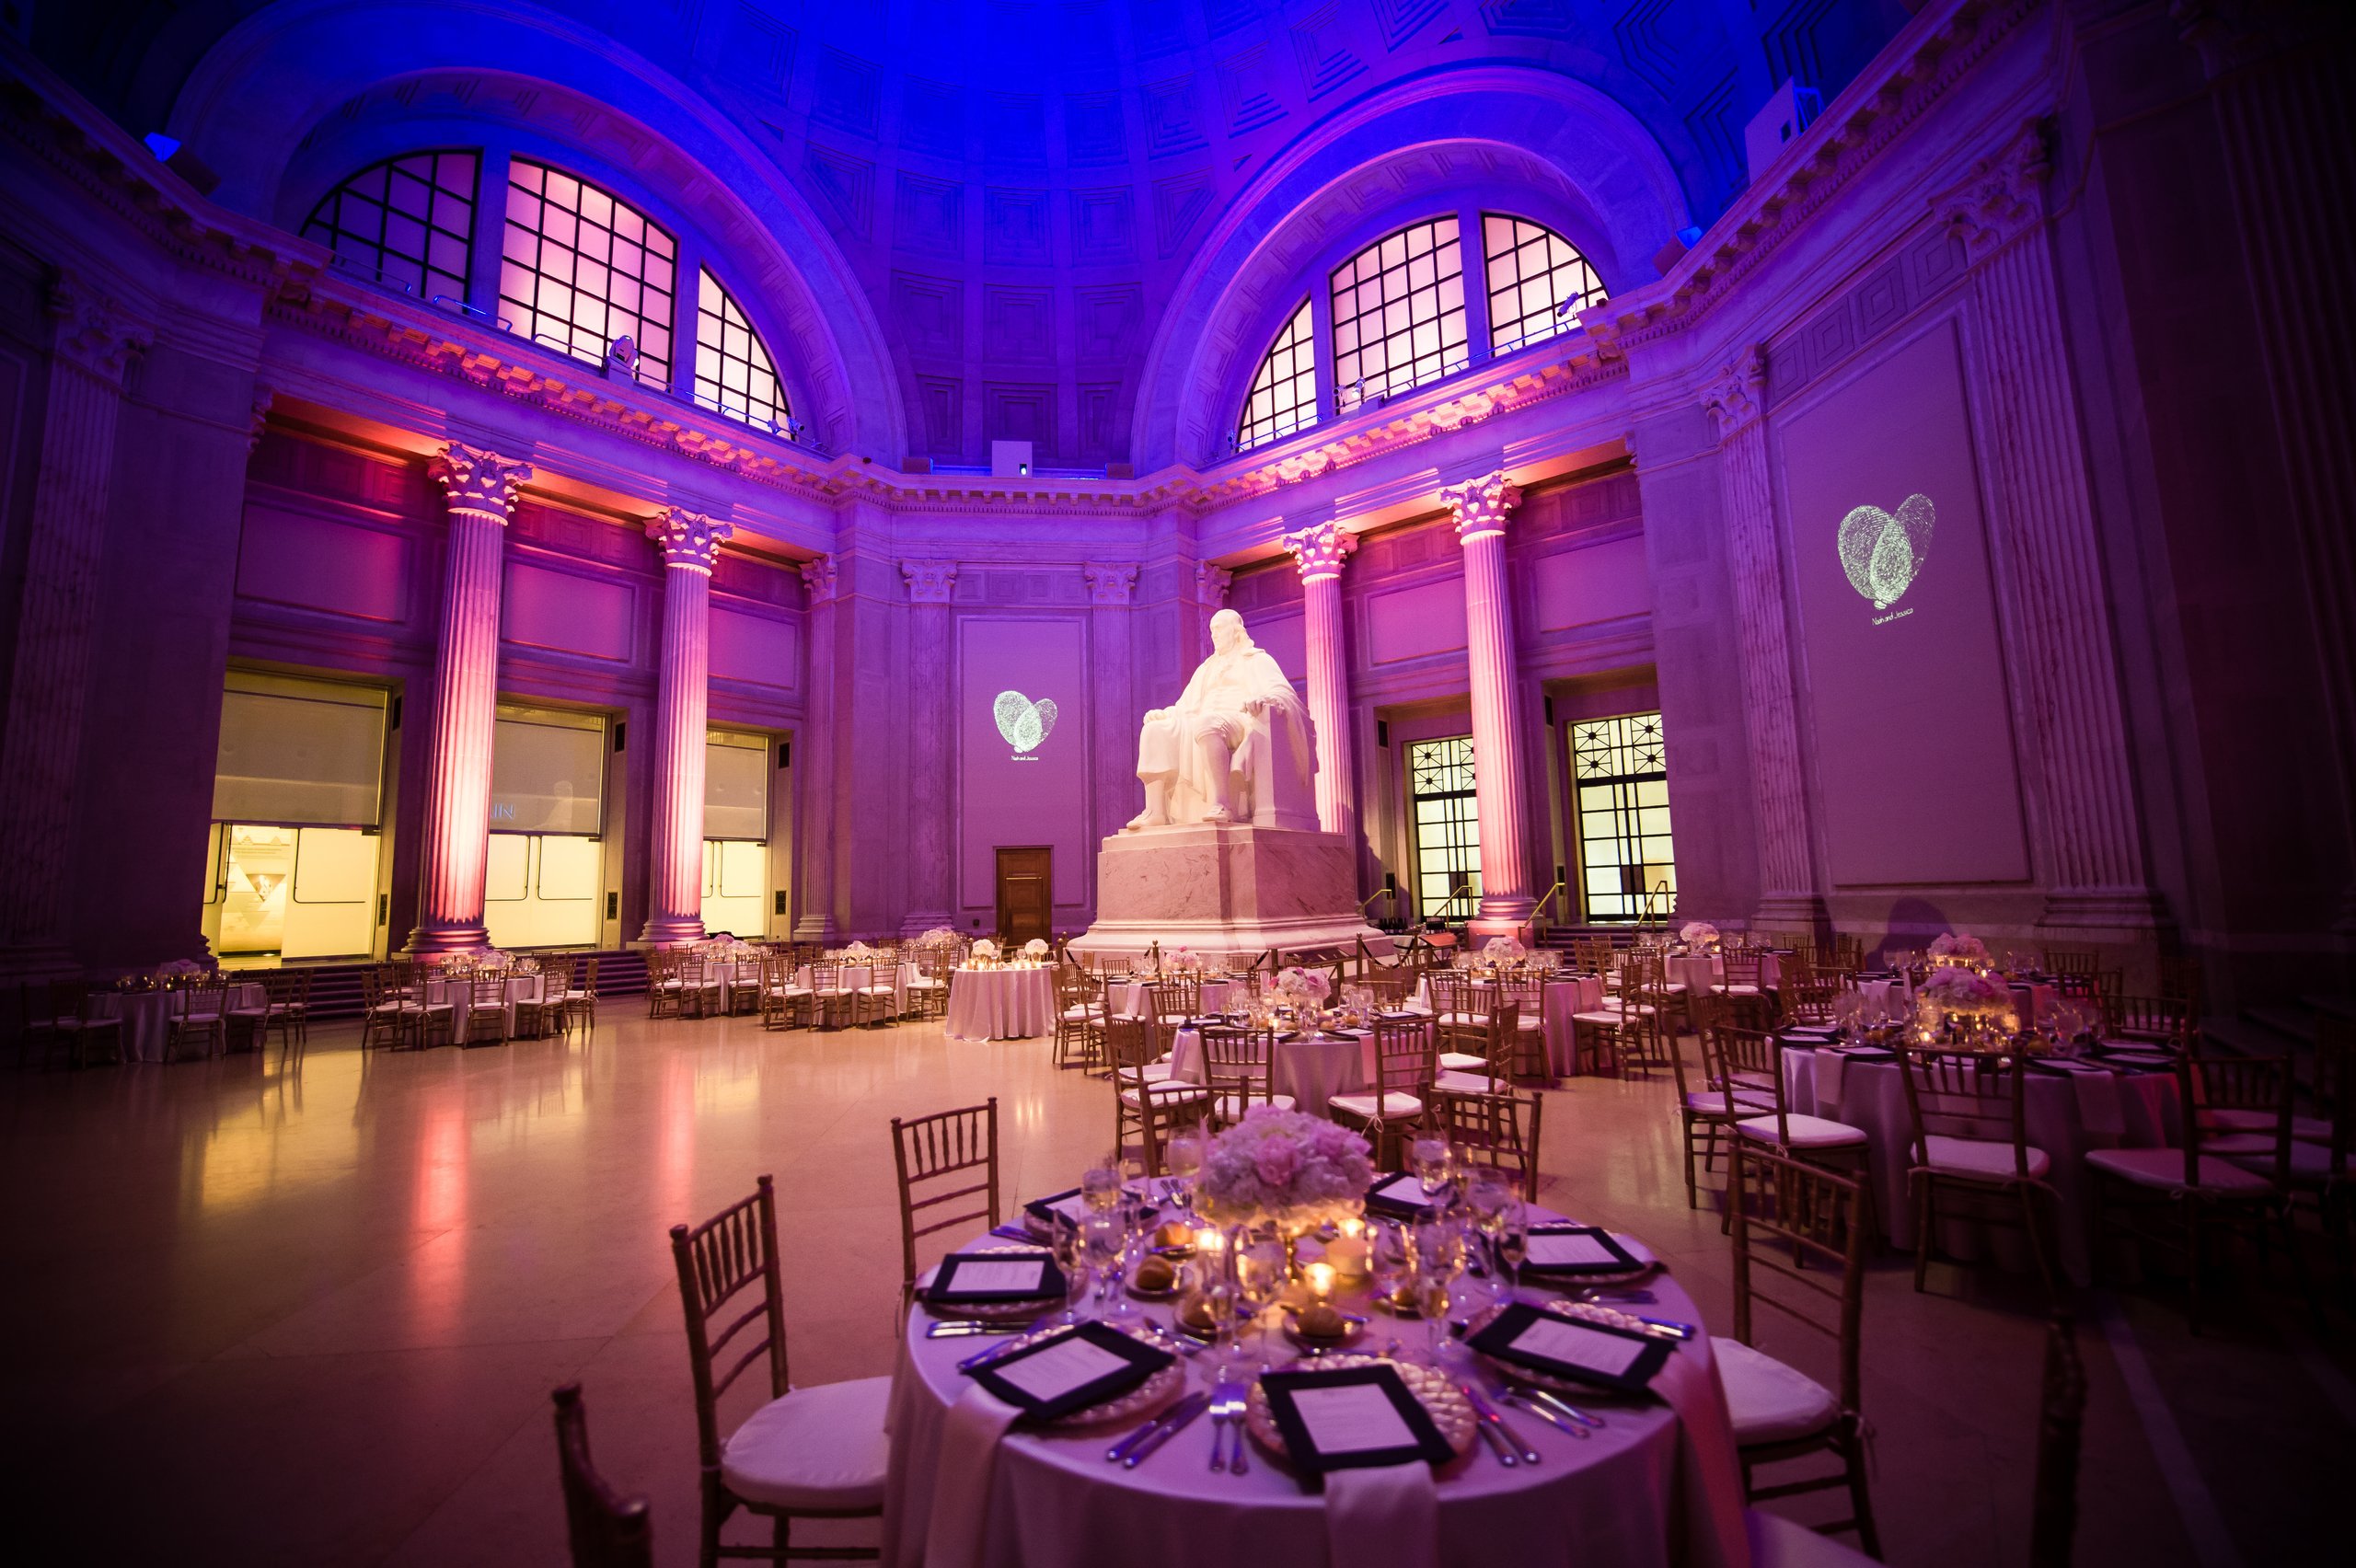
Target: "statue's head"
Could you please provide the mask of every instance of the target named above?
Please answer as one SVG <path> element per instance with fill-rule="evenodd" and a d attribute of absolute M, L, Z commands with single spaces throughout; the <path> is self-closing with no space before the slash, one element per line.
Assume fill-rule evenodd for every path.
<path fill-rule="evenodd" d="M 1232 609 L 1220 609 L 1210 618 L 1209 628 L 1215 650 L 1219 652 L 1227 652 L 1253 646 L 1241 615 Z"/>

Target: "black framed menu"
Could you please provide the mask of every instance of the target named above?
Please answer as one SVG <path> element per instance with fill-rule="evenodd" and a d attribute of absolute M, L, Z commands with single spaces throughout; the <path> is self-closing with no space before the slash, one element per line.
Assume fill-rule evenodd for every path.
<path fill-rule="evenodd" d="M 1617 1274 L 1640 1271 L 1647 1265 L 1626 1250 L 1617 1239 L 1600 1227 L 1548 1224 L 1530 1227 L 1528 1232 L 1528 1249 L 1521 1272 L 1539 1275 Z"/>
<path fill-rule="evenodd" d="M 1034 1218 L 1043 1226 L 1052 1229 L 1058 1215 L 1078 1223 L 1085 1218 L 1086 1209 L 1082 1189 L 1076 1187 L 1066 1191 L 1031 1201 L 1024 1205 L 1026 1213 Z"/>
<path fill-rule="evenodd" d="M 1100 1322 L 1090 1321 L 1050 1335 L 1022 1349 L 971 1368 L 965 1373 L 995 1396 L 1036 1420 L 1053 1420 L 1119 1397 L 1175 1361 L 1173 1355 Z"/>
<path fill-rule="evenodd" d="M 1391 1365 L 1378 1365 L 1322 1371 L 1267 1372 L 1260 1378 L 1274 1420 L 1294 1466 L 1307 1473 L 1393 1465 L 1420 1459 L 1434 1464 L 1448 1462 L 1455 1454 L 1426 1410 Z"/>
<path fill-rule="evenodd" d="M 1421 1177 L 1412 1171 L 1379 1178 L 1369 1190 L 1366 1201 L 1369 1207 L 1382 1213 L 1401 1217 L 1411 1217 L 1442 1200 L 1442 1194 L 1425 1191 Z"/>
<path fill-rule="evenodd" d="M 1068 1284 L 1051 1254 L 1042 1251 L 1008 1251 L 973 1254 L 953 1253 L 942 1260 L 924 1295 L 925 1300 L 935 1303 L 987 1305 L 1065 1297 Z"/>
<path fill-rule="evenodd" d="M 1643 1333 L 1561 1316 L 1519 1301 L 1506 1308 L 1466 1342 L 1476 1351 L 1494 1359 L 1606 1389 L 1627 1392 L 1643 1392 L 1674 1351 L 1668 1343 Z"/>

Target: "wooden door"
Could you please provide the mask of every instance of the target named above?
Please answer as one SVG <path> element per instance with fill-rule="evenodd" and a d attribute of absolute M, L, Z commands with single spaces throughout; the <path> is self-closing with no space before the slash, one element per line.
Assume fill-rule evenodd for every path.
<path fill-rule="evenodd" d="M 1046 847 L 999 847 L 996 850 L 997 925 L 1000 942 L 1018 945 L 1034 938 L 1050 939 L 1052 923 L 1052 850 Z"/>

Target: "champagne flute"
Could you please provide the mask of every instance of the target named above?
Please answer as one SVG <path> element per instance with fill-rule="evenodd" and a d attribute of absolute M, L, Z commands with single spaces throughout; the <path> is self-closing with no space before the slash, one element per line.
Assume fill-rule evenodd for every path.
<path fill-rule="evenodd" d="M 1499 1214 L 1493 1241 L 1494 1253 L 1506 1274 L 1504 1302 L 1509 1304 L 1517 1297 L 1519 1269 L 1527 1258 L 1529 1247 L 1529 1224 L 1526 1206 L 1520 1199 L 1509 1195 Z"/>
<path fill-rule="evenodd" d="M 1091 1279 L 1089 1247 L 1081 1224 L 1058 1212 L 1055 1215 L 1052 1233 L 1054 1255 L 1066 1281 L 1067 1304 L 1059 1320 L 1066 1326 L 1074 1325 L 1080 1321 L 1080 1301 L 1085 1294 Z"/>
<path fill-rule="evenodd" d="M 1464 1265 L 1462 1231 L 1450 1222 L 1440 1220 L 1417 1224 L 1414 1238 L 1414 1262 L 1411 1279 L 1416 1309 L 1426 1321 L 1426 1363 L 1438 1367 L 1447 1356 L 1442 1345 L 1453 1343 L 1444 1332 L 1450 1305 L 1450 1292 Z"/>
<path fill-rule="evenodd" d="M 1393 1221 L 1377 1220 L 1369 1223 L 1368 1240 L 1368 1263 L 1370 1284 L 1376 1299 L 1395 1310 L 1399 1305 L 1398 1294 L 1407 1275 L 1413 1251 L 1404 1229 Z"/>
<path fill-rule="evenodd" d="M 1484 1242 L 1493 1297 L 1502 1301 L 1509 1295 L 1504 1285 L 1496 1244 L 1506 1206 L 1512 1201 L 1512 1190 L 1504 1171 L 1494 1166 L 1474 1167 L 1468 1181 L 1467 1199 L 1470 1209 Z"/>
<path fill-rule="evenodd" d="M 1127 1224 L 1115 1210 L 1091 1212 L 1085 1223 L 1087 1259 L 1098 1282 L 1097 1294 L 1100 1302 L 1109 1297 L 1113 1303 L 1099 1315 L 1108 1320 L 1138 1317 L 1138 1309 L 1127 1299 L 1126 1289 L 1126 1262 L 1129 1239 Z"/>

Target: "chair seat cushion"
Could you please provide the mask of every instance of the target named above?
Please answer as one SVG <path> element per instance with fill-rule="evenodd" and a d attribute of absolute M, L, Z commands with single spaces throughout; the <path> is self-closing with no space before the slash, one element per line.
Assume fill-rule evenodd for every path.
<path fill-rule="evenodd" d="M 1790 1147 L 1813 1149 L 1861 1146 L 1868 1143 L 1867 1134 L 1857 1128 L 1824 1118 L 1792 1113 L 1783 1119 L 1784 1125 L 1780 1130 L 1776 1117 L 1770 1113 L 1734 1124 L 1737 1131 L 1745 1136 L 1770 1144 L 1788 1136 Z"/>
<path fill-rule="evenodd" d="M 1793 1440 L 1822 1432 L 1838 1419 L 1841 1411 L 1836 1396 L 1807 1376 L 1729 1336 L 1712 1338 L 1738 1446 L 1754 1446 Z"/>
<path fill-rule="evenodd" d="M 2232 1133 L 2258 1133 L 2271 1136 L 2276 1129 L 2277 1116 L 2274 1113 L 2254 1110 L 2223 1109 L 2202 1109 L 2199 1113 L 2200 1125 L 2206 1131 Z M 2327 1144 L 2332 1136 L 2331 1124 L 2327 1118 L 2295 1115 L 2291 1120 L 2292 1137 L 2306 1142 Z"/>
<path fill-rule="evenodd" d="M 1442 1071 L 1434 1080 L 1436 1089 L 1460 1093 L 1484 1094 L 1498 1092 L 1510 1088 L 1510 1084 L 1501 1086 L 1488 1075 L 1456 1071 Z"/>
<path fill-rule="evenodd" d="M 1148 1082 L 1145 1091 L 1158 1107 L 1195 1103 L 1208 1099 L 1208 1091 L 1201 1085 L 1177 1081 Z M 1121 1103 L 1131 1109 L 1140 1109 L 1144 1101 L 1139 1090 L 1134 1088 L 1125 1088 L 1120 1092 Z"/>
<path fill-rule="evenodd" d="M 2247 1134 L 2204 1140 L 2203 1149 L 2271 1181 L 2274 1171 L 2274 1141 L 2271 1136 Z M 2332 1179 L 2330 1149 L 2325 1145 L 2293 1140 L 2289 1148 L 2289 1182 L 2298 1188 L 2322 1186 Z"/>
<path fill-rule="evenodd" d="M 2179 1147 L 2164 1148 L 2097 1149 L 2087 1152 L 2086 1164 L 2099 1171 L 2144 1187 L 2164 1190 L 2183 1189 L 2186 1168 L 2184 1150 Z M 2258 1197 L 2272 1190 L 2269 1180 L 2217 1155 L 2202 1155 L 2200 1159 L 2198 1177 L 2200 1190 L 2225 1195 Z"/>
<path fill-rule="evenodd" d="M 1749 1114 L 1773 1113 L 1774 1106 L 1772 1091 L 1747 1091 L 1739 1089 L 1736 1091 L 1735 1105 L 1738 1113 Z M 1720 1090 L 1690 1091 L 1685 1097 L 1686 1108 L 1693 1112 L 1724 1115 L 1727 1109 L 1726 1096 Z"/>
<path fill-rule="evenodd" d="M 1972 1179 L 2003 1181 L 2015 1179 L 2016 1170 L 2012 1144 L 2004 1141 L 1959 1138 L 1939 1135 L 1926 1135 L 1923 1166 L 1937 1173 Z M 2024 1150 L 2028 1178 L 2042 1181 L 2050 1170 L 2051 1160 L 2044 1151 L 2030 1146 Z"/>
<path fill-rule="evenodd" d="M 1086 1021 L 1101 1020 L 1103 1016 L 1103 1007 L 1091 1004 L 1071 1006 L 1064 1009 L 1060 1016 L 1068 1021 Z"/>
<path fill-rule="evenodd" d="M 1365 1119 L 1381 1117 L 1408 1117 L 1420 1115 L 1423 1110 L 1422 1101 L 1414 1096 L 1393 1092 L 1378 1097 L 1372 1093 L 1352 1093 L 1334 1096 L 1328 1100 L 1328 1107 Z"/>
<path fill-rule="evenodd" d="M 881 1377 L 794 1389 L 754 1412 L 723 1444 L 721 1476 L 731 1491 L 750 1501 L 783 1509 L 854 1510 L 881 1507 L 889 1447 L 884 1427 L 892 1379 Z"/>
<path fill-rule="evenodd" d="M 1738 996 L 1758 996 L 1761 994 L 1761 987 L 1755 984 L 1744 983 L 1737 983 L 1724 986 L 1720 988 L 1724 994 Z"/>
<path fill-rule="evenodd" d="M 1573 1020 L 1575 1023 L 1617 1028 L 1623 1026 L 1631 1020 L 1617 1011 L 1607 1009 L 1589 1010 L 1573 1013 Z"/>
<path fill-rule="evenodd" d="M 1461 1072 L 1484 1068 L 1487 1065 L 1487 1058 L 1484 1055 L 1459 1052 L 1445 1052 L 1439 1054 L 1437 1059 L 1438 1066 L 1443 1069 Z"/>
<path fill-rule="evenodd" d="M 1876 1561 L 1855 1549 L 1792 1520 L 1756 1508 L 1745 1510 L 1745 1521 L 1749 1540 L 1751 1568 L 1873 1568 Z"/>
<path fill-rule="evenodd" d="M 1159 1083 L 1171 1079 L 1174 1071 L 1174 1065 L 1166 1058 L 1146 1064 L 1139 1071 L 1149 1083 Z"/>
<path fill-rule="evenodd" d="M 1246 1109 L 1242 1097 L 1236 1094 L 1225 1094 L 1218 1097 L 1217 1111 L 1219 1117 L 1227 1121 L 1240 1120 Z M 1250 1101 L 1250 1105 L 1271 1104 L 1282 1111 L 1290 1112 L 1296 1109 L 1298 1102 L 1294 1097 L 1282 1094 L 1261 1096 L 1255 1093 Z"/>

